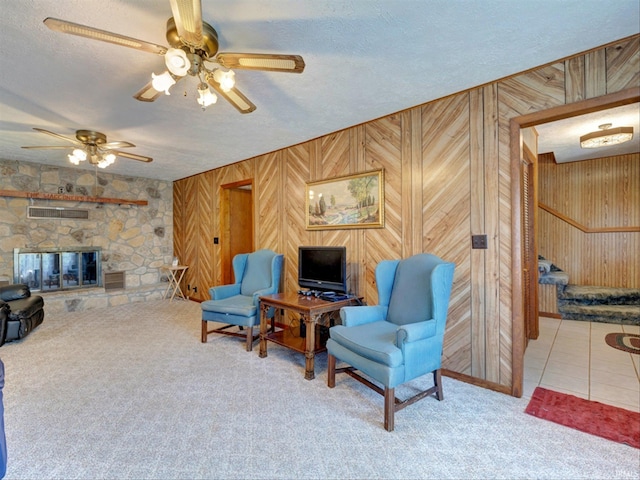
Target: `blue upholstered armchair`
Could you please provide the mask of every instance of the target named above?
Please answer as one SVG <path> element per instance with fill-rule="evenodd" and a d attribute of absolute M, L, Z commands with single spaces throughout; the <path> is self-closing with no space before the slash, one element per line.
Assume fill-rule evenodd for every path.
<path fill-rule="evenodd" d="M 335 387 L 335 373 L 346 373 L 384 396 L 384 426 L 387 431 L 394 430 L 394 413 L 418 400 L 435 393 L 438 400 L 443 399 L 440 369 L 446 320 L 455 264 L 446 262 L 432 254 L 419 254 L 403 260 L 387 260 L 380 262 L 376 268 L 376 278 L 379 300 L 379 304 L 374 306 L 343 307 L 340 312 L 342 324 L 330 328 L 330 338 L 327 342 L 328 358 L 328 387 Z M 408 399 L 401 401 L 395 397 L 395 387 L 428 373 L 433 373 L 434 386 Z M 336 370 L 336 359 L 349 365 Z"/>
<path fill-rule="evenodd" d="M 251 352 L 254 339 L 258 339 L 259 333 L 253 334 L 253 327 L 259 324 L 260 319 L 259 296 L 278 293 L 283 261 L 283 255 L 264 249 L 248 254 L 239 254 L 234 257 L 232 263 L 236 283 L 209 288 L 211 299 L 201 303 L 202 314 L 201 339 L 202 343 L 206 343 L 208 334 L 217 333 L 242 337 L 246 337 L 246 350 Z M 209 330 L 207 325 L 208 321 L 223 323 L 223 326 Z M 240 331 L 228 331 L 232 327 L 239 327 Z M 268 312 L 273 321 L 274 310 Z"/>

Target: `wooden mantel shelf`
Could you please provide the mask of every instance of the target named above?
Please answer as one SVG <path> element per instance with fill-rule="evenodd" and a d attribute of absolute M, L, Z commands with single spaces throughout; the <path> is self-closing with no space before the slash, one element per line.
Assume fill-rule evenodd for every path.
<path fill-rule="evenodd" d="M 144 206 L 148 205 L 148 200 L 132 200 L 115 198 L 99 197 L 94 197 L 78 195 L 59 194 L 35 192 L 30 192 L 7 190 L 0 190 L 0 197 L 13 197 L 39 199 L 54 200 L 68 201 L 83 202 L 102 203 L 129 205 L 137 205 Z"/>

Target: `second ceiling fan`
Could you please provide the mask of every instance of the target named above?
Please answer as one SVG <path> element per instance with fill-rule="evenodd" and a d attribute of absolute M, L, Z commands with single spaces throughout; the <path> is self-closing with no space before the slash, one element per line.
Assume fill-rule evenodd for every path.
<path fill-rule="evenodd" d="M 153 74 L 153 79 L 133 96 L 140 101 L 152 102 L 178 81 L 188 75 L 198 78 L 198 103 L 204 108 L 215 102 L 217 97 L 210 91 L 209 86 L 229 102 L 241 113 L 250 113 L 257 107 L 235 87 L 235 73 L 230 69 L 243 69 L 292 73 L 302 73 L 305 67 L 304 59 L 298 55 L 218 52 L 218 36 L 214 28 L 202 20 L 201 0 L 169 0 L 173 16 L 167 21 L 166 36 L 170 48 L 114 33 L 54 18 L 46 18 L 43 23 L 52 30 L 115 44 L 163 56 L 168 70 L 160 75 Z"/>

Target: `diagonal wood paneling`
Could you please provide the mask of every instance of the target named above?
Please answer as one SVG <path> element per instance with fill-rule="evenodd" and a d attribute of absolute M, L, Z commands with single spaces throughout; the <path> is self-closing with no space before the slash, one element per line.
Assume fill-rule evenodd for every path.
<path fill-rule="evenodd" d="M 215 273 L 213 236 L 213 223 L 214 219 L 211 213 L 213 209 L 213 172 L 209 171 L 197 176 L 197 183 L 196 187 L 197 191 L 197 207 L 196 216 L 199 220 L 197 224 L 198 233 L 194 243 L 197 243 L 197 266 L 191 263 L 188 265 L 195 267 L 197 277 L 190 276 L 192 289 L 197 286 L 197 292 L 192 291 L 191 295 L 194 299 L 201 300 L 209 300 L 208 289 L 215 284 Z"/>
<path fill-rule="evenodd" d="M 445 338 L 443 367 L 466 374 L 471 374 L 471 358 L 470 257 L 470 181 L 469 150 L 470 146 L 469 93 L 449 97 L 439 102 L 426 105 L 422 110 L 423 177 L 422 181 L 423 195 L 423 251 L 437 255 L 456 264 Z"/>
<path fill-rule="evenodd" d="M 184 193 L 186 182 L 185 180 L 180 180 L 173 183 L 173 255 L 181 259 L 185 258 L 183 252 L 187 237 L 185 236 L 184 231 L 186 220 L 185 209 L 184 205 L 185 197 Z"/>
<path fill-rule="evenodd" d="M 281 187 L 284 191 L 285 209 L 287 220 L 287 228 L 286 243 L 284 251 L 285 257 L 285 291 L 297 291 L 299 287 L 297 282 L 298 246 L 310 244 L 309 233 L 305 227 L 305 204 L 306 183 L 309 179 L 310 174 L 311 152 L 311 142 L 286 149 L 283 153 L 286 172 L 287 183 Z"/>
<path fill-rule="evenodd" d="M 174 249 L 186 262 L 198 260 L 200 255 L 212 255 L 216 273 L 220 271 L 220 255 L 215 247 L 207 253 L 198 235 L 204 235 L 210 228 L 197 226 L 200 219 L 193 214 L 194 201 L 204 216 L 207 202 L 213 201 L 210 229 L 219 237 L 219 187 L 253 177 L 256 190 L 256 237 L 258 244 L 275 248 L 285 254 L 284 290 L 297 291 L 297 250 L 299 245 L 347 245 L 351 286 L 370 303 L 377 303 L 374 268 L 384 258 L 400 258 L 419 251 L 430 251 L 457 263 L 445 344 L 444 363 L 447 368 L 511 388 L 519 345 L 514 348 L 513 330 L 518 331 L 518 312 L 513 312 L 512 293 L 518 271 L 514 271 L 510 260 L 520 255 L 513 252 L 512 211 L 512 188 L 519 179 L 511 178 L 509 122 L 514 117 L 638 85 L 638 37 L 549 65 L 467 92 L 416 107 L 269 154 L 212 171 L 210 200 L 191 178 L 174 184 Z M 305 183 L 378 168 L 385 168 L 386 220 L 384 229 L 307 231 L 305 227 Z M 471 250 L 469 235 L 486 232 L 490 247 L 483 251 Z M 197 274 L 199 265 L 195 263 L 189 279 L 203 285 Z M 624 245 L 637 245 L 627 238 Z"/>
<path fill-rule="evenodd" d="M 256 249 L 268 248 L 280 253 L 279 234 L 279 228 L 259 228 L 263 225 L 278 225 L 282 214 L 282 208 L 280 204 L 280 182 L 278 153 L 273 153 L 262 156 L 256 159 L 256 182 L 254 182 L 254 202 L 256 206 L 257 216 L 255 223 L 254 241 Z"/>
<path fill-rule="evenodd" d="M 640 86 L 640 36 L 628 41 L 622 42 L 606 48 L 606 87 L 607 93 L 612 93 L 629 88 Z"/>
<path fill-rule="evenodd" d="M 190 267 L 185 273 L 184 280 L 185 284 L 189 286 L 197 283 L 199 272 L 198 264 L 199 226 L 198 222 L 186 220 L 183 231 L 185 238 L 190 240 L 184 242 L 183 256 L 179 262 Z M 184 198 L 184 207 L 185 215 L 193 215 L 193 213 L 198 211 L 198 175 L 185 179 Z M 192 291 L 188 290 L 184 290 L 185 294 L 192 296 Z"/>
<path fill-rule="evenodd" d="M 384 189 L 385 204 L 384 221 L 384 229 L 372 229 L 364 231 L 365 239 L 365 257 L 363 265 L 364 271 L 360 273 L 365 280 L 361 285 L 360 293 L 370 303 L 377 303 L 377 290 L 375 284 L 375 267 L 381 260 L 402 258 L 403 249 L 402 236 L 403 197 L 405 193 L 410 197 L 410 192 L 403 193 L 402 170 L 402 123 L 400 115 L 391 115 L 366 124 L 364 128 L 364 136 L 365 146 L 364 150 L 366 170 L 383 169 L 385 182 Z"/>

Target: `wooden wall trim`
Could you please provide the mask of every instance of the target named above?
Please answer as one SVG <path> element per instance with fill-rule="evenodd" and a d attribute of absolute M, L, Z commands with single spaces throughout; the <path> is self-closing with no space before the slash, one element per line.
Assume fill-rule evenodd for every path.
<path fill-rule="evenodd" d="M 603 227 L 593 228 L 587 227 L 572 219 L 549 206 L 539 202 L 538 204 L 539 208 L 546 211 L 552 215 L 578 229 L 584 233 L 607 233 L 640 232 L 640 226 L 618 227 Z"/>
<path fill-rule="evenodd" d="M 132 205 L 144 206 L 148 205 L 148 200 L 134 200 L 115 198 L 86 196 L 80 195 L 58 194 L 52 193 L 34 192 L 7 190 L 0 190 L 0 197 L 7 197 L 22 198 L 37 199 L 54 200 L 78 202 L 105 203 L 111 204 Z"/>
<path fill-rule="evenodd" d="M 612 108 L 620 106 L 627 105 L 640 101 L 640 87 L 634 87 L 614 93 L 581 101 L 576 103 L 563 105 L 521 116 L 512 118 L 521 128 L 525 128 L 545 123 L 551 122 L 598 111 L 608 108 Z"/>

